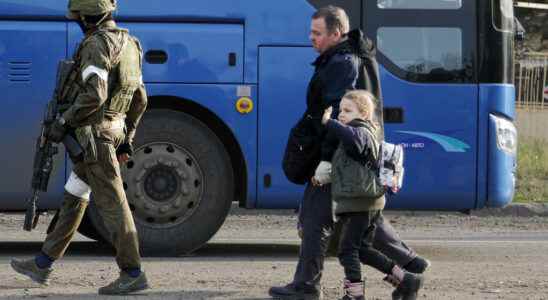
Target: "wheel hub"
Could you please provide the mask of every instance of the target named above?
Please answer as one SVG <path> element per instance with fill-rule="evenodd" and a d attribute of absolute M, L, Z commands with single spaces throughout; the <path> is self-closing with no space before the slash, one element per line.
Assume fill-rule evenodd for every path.
<path fill-rule="evenodd" d="M 149 197 L 153 200 L 160 202 L 164 202 L 171 198 L 175 195 L 179 188 L 179 179 L 174 169 L 168 166 L 162 165 L 157 165 L 151 170 L 147 171 L 144 181 L 144 189 L 148 197 Z"/>
<path fill-rule="evenodd" d="M 131 160 L 122 170 L 128 201 L 133 212 L 136 222 L 151 227 L 169 227 L 174 226 L 182 222 L 192 215 L 194 211 L 199 204 L 203 195 L 204 179 L 203 173 L 194 157 L 189 151 L 170 143 L 150 143 L 137 148 Z"/>

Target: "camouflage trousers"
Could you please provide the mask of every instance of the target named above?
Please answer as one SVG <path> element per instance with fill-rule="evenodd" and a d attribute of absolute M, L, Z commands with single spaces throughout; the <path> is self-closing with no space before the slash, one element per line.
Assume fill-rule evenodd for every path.
<path fill-rule="evenodd" d="M 110 240 L 116 249 L 116 261 L 120 269 L 140 268 L 140 257 L 137 232 L 124 190 L 118 161 L 116 155 L 116 149 L 124 139 L 123 129 L 111 130 L 100 132 L 94 142 L 96 146 L 96 160 L 87 160 L 75 164 L 71 175 L 65 186 L 64 198 L 55 227 L 52 232 L 48 234 L 42 248 L 44 253 L 54 259 L 58 259 L 62 257 L 81 222 L 90 198 L 90 191 L 93 195 L 93 200 L 110 234 Z"/>

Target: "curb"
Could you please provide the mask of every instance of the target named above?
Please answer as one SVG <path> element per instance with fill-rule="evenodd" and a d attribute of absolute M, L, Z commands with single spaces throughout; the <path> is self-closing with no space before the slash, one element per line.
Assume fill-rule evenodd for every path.
<path fill-rule="evenodd" d="M 486 208 L 478 210 L 472 210 L 468 215 L 480 217 L 548 217 L 548 202 L 546 203 L 512 203 L 502 208 Z M 293 216 L 297 214 L 294 209 L 258 209 L 248 210 L 244 208 L 240 208 L 237 204 L 233 204 L 230 214 L 239 215 L 255 215 L 259 214 L 272 215 L 286 215 Z M 394 210 L 387 210 L 382 213 L 388 217 L 395 216 L 421 216 L 444 215 L 451 215 L 462 216 L 463 212 L 449 211 L 416 211 Z"/>
<path fill-rule="evenodd" d="M 512 203 L 505 207 L 501 208 L 487 208 L 479 210 L 472 211 L 471 215 L 482 217 L 489 216 L 501 216 L 524 217 L 548 217 L 548 203 Z"/>

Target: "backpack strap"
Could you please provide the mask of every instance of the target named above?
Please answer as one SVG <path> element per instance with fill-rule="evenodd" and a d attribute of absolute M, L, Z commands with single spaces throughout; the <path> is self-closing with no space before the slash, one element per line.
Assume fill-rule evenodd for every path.
<path fill-rule="evenodd" d="M 396 170 L 396 166 L 391 162 L 393 159 L 397 149 L 397 147 L 393 147 L 392 152 L 390 155 L 390 159 L 387 159 L 384 163 L 384 167 L 390 169 L 394 171 Z"/>
<path fill-rule="evenodd" d="M 379 161 L 379 157 L 381 149 L 379 148 L 381 148 L 378 142 L 375 134 L 373 130 L 370 126 L 365 126 L 362 128 L 365 128 L 369 135 L 369 137 L 373 145 L 374 149 L 371 149 L 374 151 L 368 151 L 363 162 L 365 165 L 376 172 L 378 172 L 380 168 Z M 375 151 L 376 153 L 372 152 Z"/>

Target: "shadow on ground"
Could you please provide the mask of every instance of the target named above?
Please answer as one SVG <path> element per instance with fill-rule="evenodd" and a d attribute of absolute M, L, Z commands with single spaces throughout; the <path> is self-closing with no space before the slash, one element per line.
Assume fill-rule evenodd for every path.
<path fill-rule="evenodd" d="M 0 297 L 0 299 L 57 299 L 63 300 L 84 299 L 121 299 L 125 300 L 132 299 L 155 299 L 168 300 L 172 299 L 182 300 L 213 299 L 229 299 L 262 300 L 267 298 L 240 298 L 236 296 L 237 292 L 229 291 L 216 291 L 194 290 L 180 290 L 182 291 L 170 292 L 149 292 L 120 296 L 108 296 L 93 294 L 69 294 L 47 293 L 43 293 L 43 294 L 31 292 L 25 295 L 15 296 Z M 1 283 L 0 288 L 5 288 L 5 286 Z"/>
<path fill-rule="evenodd" d="M 259 244 L 253 243 L 249 244 L 243 243 L 210 243 L 190 254 L 184 255 L 181 257 L 216 257 L 221 256 L 224 258 L 255 257 L 270 256 L 274 255 L 278 257 L 293 257 L 298 254 L 299 246 L 292 244 Z M 97 242 L 85 241 L 80 242 L 72 242 L 69 247 L 67 254 L 73 256 L 114 256 L 114 251 L 110 246 Z M 0 242 L 0 256 L 8 256 L 33 255 L 40 251 L 42 244 L 41 242 Z"/>

